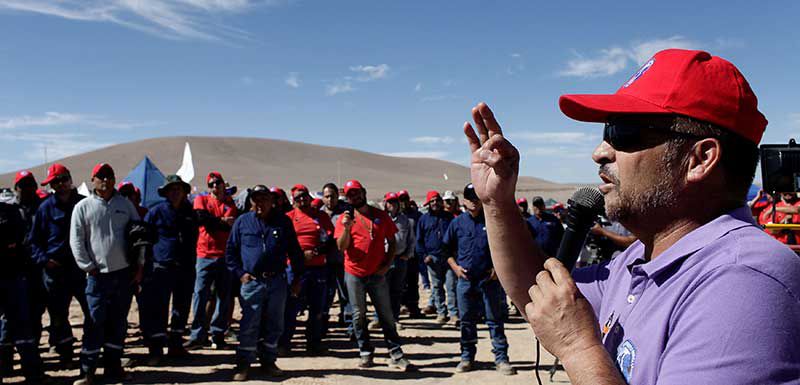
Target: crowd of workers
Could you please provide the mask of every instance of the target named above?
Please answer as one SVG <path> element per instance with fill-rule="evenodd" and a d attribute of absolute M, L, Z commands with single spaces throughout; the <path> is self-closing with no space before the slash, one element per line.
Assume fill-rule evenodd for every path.
<path fill-rule="evenodd" d="M 137 299 L 142 340 L 148 350 L 147 365 L 156 366 L 172 358 L 190 356 L 192 350 L 203 348 L 226 349 L 237 299 L 241 309 L 233 380 L 247 380 L 251 365 L 258 362 L 262 373 L 277 378 L 285 374 L 276 364 L 278 357 L 291 353 L 299 315 L 305 312 L 305 351 L 310 356 L 325 355 L 332 307 L 339 305 L 339 320 L 359 350 L 358 368 L 374 366 L 370 331 L 381 329 L 390 354 L 389 366 L 402 372 L 415 369 L 403 353 L 399 318 L 435 317 L 435 324 L 459 327 L 461 352 L 456 372 L 472 371 L 476 354 L 478 322 L 487 323 L 498 373 L 513 375 L 504 328 L 510 308 L 492 266 L 481 202 L 470 184 L 464 188 L 461 202 L 453 191 L 429 191 L 420 210 L 406 190 L 384 193 L 382 204 L 368 204 L 365 186 L 353 179 L 340 188 L 331 182 L 314 195 L 304 184 L 293 185 L 288 195 L 281 188 L 258 185 L 232 196 L 221 173 L 211 171 L 205 180 L 208 191 L 192 197 L 191 187 L 176 175 L 169 175 L 158 191 L 163 200 L 147 208 L 141 207 L 141 191 L 128 181 L 118 184 L 110 164 L 98 163 L 91 173 L 91 195 L 82 197 L 73 186 L 71 172 L 58 163 L 49 166 L 43 193 L 32 172 L 20 171 L 15 178 L 13 199 L 0 204 L 3 261 L 6 267 L 0 274 L 2 326 L 0 353 L 0 376 L 11 375 L 14 350 L 19 354 L 23 376 L 31 383 L 46 381 L 39 350 L 44 311 L 49 312 L 48 345 L 65 368 L 75 364 L 75 340 L 69 312 L 74 298 L 83 312 L 83 331 L 79 356 L 80 374 L 74 384 L 93 384 L 100 364 L 104 381 L 123 381 L 132 376 L 124 370 L 123 355 L 132 300 Z M 520 200 L 520 210 L 547 253 L 554 256 L 563 228 L 558 218 L 545 210 L 543 198 L 535 197 L 530 215 L 526 200 Z M 420 282 L 431 293 L 429 302 L 420 305 Z M 367 294 L 374 311 L 367 311 Z"/>

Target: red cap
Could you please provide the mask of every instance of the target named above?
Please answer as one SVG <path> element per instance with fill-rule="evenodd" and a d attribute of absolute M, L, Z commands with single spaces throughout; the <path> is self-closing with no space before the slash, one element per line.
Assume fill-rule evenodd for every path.
<path fill-rule="evenodd" d="M 398 194 L 394 192 L 387 192 L 384 197 L 384 201 L 394 200 L 398 200 L 399 198 Z"/>
<path fill-rule="evenodd" d="M 212 180 L 218 180 L 224 182 L 224 180 L 220 172 L 216 171 L 211 171 L 207 176 L 206 180 L 208 185 Z"/>
<path fill-rule="evenodd" d="M 272 193 L 280 195 L 285 196 L 285 191 L 278 187 L 271 187 L 270 190 Z"/>
<path fill-rule="evenodd" d="M 98 163 L 93 168 L 91 176 L 94 177 L 99 173 L 103 171 L 109 172 L 113 174 L 114 172 L 113 168 L 108 164 L 106 163 Z"/>
<path fill-rule="evenodd" d="M 119 183 L 118 182 L 117 189 L 118 191 L 122 192 L 124 188 L 130 189 L 131 191 L 136 192 L 136 188 L 134 184 L 132 182 L 128 181 L 124 181 Z"/>
<path fill-rule="evenodd" d="M 45 186 L 51 183 L 53 179 L 63 175 L 70 175 L 69 170 L 63 165 L 58 163 L 54 163 L 48 168 L 47 173 L 46 179 L 40 185 Z"/>
<path fill-rule="evenodd" d="M 363 189 L 362 185 L 359 181 L 355 180 L 350 180 L 345 183 L 344 190 L 345 195 L 347 195 L 350 190 L 357 189 Z"/>
<path fill-rule="evenodd" d="M 324 203 L 322 199 L 316 198 L 312 200 L 311 205 L 313 207 L 317 209 L 319 209 L 322 207 Z"/>
<path fill-rule="evenodd" d="M 404 189 L 397 192 L 398 198 L 403 197 L 409 197 L 409 192 L 406 190 Z"/>
<path fill-rule="evenodd" d="M 301 191 L 307 194 L 309 193 L 309 191 L 308 187 L 302 184 L 297 184 L 293 186 L 291 190 L 292 196 L 294 197 L 296 192 Z"/>
<path fill-rule="evenodd" d="M 44 199 L 48 197 L 49 195 L 48 193 L 40 189 L 37 189 L 36 192 L 37 196 L 41 199 Z"/>
<path fill-rule="evenodd" d="M 517 205 L 524 204 L 522 203 L 527 204 L 528 202 L 526 198 L 523 197 L 516 200 Z"/>
<path fill-rule="evenodd" d="M 440 199 L 441 198 L 440 194 L 436 191 L 434 190 L 430 190 L 432 191 L 428 191 L 426 196 L 426 200 L 423 206 L 427 206 L 433 200 L 438 198 Z"/>
<path fill-rule="evenodd" d="M 18 172 L 15 177 L 14 184 L 15 187 L 21 181 L 25 179 L 30 179 L 36 184 L 34 176 L 31 172 L 27 170 L 23 170 L 23 171 Z"/>
<path fill-rule="evenodd" d="M 757 107 L 757 99 L 745 78 L 733 64 L 719 57 L 715 57 L 704 51 L 668 49 L 657 53 L 638 70 L 614 95 L 562 95 L 559 100 L 559 105 L 563 113 L 576 120 L 590 122 L 607 122 L 612 115 L 631 114 L 679 114 L 717 125 L 758 144 L 767 125 L 767 120 Z"/>
<path fill-rule="evenodd" d="M 565 208 L 563 204 L 561 203 L 557 203 L 552 206 L 552 210 L 561 210 Z"/>

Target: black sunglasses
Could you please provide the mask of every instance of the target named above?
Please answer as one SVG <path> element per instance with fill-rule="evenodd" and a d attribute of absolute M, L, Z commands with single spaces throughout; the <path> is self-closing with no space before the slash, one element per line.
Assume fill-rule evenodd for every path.
<path fill-rule="evenodd" d="M 620 118 L 612 119 L 604 125 L 603 140 L 611 145 L 615 150 L 622 151 L 632 151 L 646 148 L 661 143 L 670 136 L 679 136 L 697 139 L 707 137 L 688 133 L 676 132 L 671 129 L 674 121 L 674 117 L 669 115 L 664 116 Z M 662 134 L 662 140 L 658 142 L 648 139 L 647 134 L 658 133 Z"/>

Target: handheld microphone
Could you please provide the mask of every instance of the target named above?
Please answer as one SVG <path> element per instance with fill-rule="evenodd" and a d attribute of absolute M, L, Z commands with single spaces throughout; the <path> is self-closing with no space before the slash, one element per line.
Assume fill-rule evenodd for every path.
<path fill-rule="evenodd" d="M 557 253 L 556 257 L 570 272 L 573 269 L 583 247 L 590 228 L 594 223 L 596 217 L 603 212 L 604 206 L 604 198 L 599 189 L 592 187 L 580 187 L 567 202 L 569 206 L 566 213 L 566 228 Z"/>

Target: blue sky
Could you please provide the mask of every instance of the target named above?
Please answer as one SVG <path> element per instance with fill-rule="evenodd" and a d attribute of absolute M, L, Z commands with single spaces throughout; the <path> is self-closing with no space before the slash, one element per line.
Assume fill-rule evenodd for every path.
<path fill-rule="evenodd" d="M 468 154 L 460 130 L 472 106 L 482 100 L 488 102 L 523 155 L 522 174 L 560 182 L 594 182 L 598 179 L 589 155 L 601 136 L 600 126 L 571 121 L 559 112 L 556 99 L 563 93 L 612 93 L 655 51 L 669 47 L 704 49 L 734 62 L 749 80 L 770 123 L 763 142 L 781 142 L 800 135 L 800 104 L 798 100 L 800 57 L 799 1 L 708 1 L 634 2 L 612 1 L 538 2 L 432 1 L 176 0 L 0 0 L 0 130 L 2 134 L 0 171 L 10 171 L 44 162 L 44 146 L 50 160 L 111 144 L 165 135 L 254 136 L 346 147 L 386 154 L 434 157 L 466 164 Z"/>

